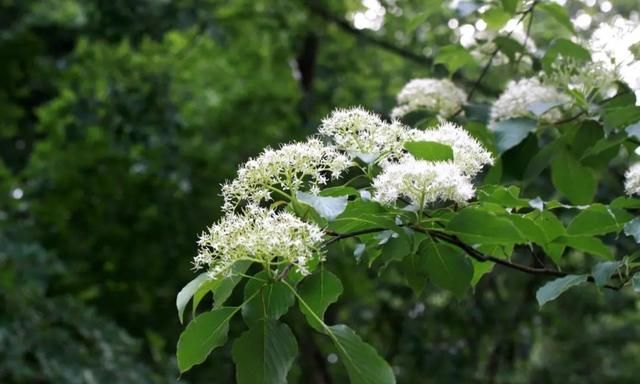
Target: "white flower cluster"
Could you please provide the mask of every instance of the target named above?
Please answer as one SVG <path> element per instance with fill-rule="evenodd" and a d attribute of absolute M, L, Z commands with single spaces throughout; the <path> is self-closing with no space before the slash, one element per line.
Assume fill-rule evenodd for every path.
<path fill-rule="evenodd" d="M 385 164 L 382 172 L 374 179 L 373 184 L 375 192 L 373 198 L 384 205 L 394 205 L 399 198 L 408 199 L 411 205 L 420 210 L 425 209 L 430 203 L 452 201 L 463 204 L 474 196 L 474 188 L 469 177 L 463 174 L 458 166 L 449 161 L 443 162 L 433 162 L 421 160 L 416 160 L 413 156 L 405 155 L 397 162 L 390 162 Z"/>
<path fill-rule="evenodd" d="M 341 173 L 351 165 L 349 158 L 330 146 L 326 146 L 318 139 L 312 138 L 305 142 L 293 143 L 284 145 L 277 150 L 267 148 L 256 158 L 250 160 L 240 167 L 236 178 L 222 187 L 222 194 L 224 198 L 224 209 L 227 213 L 233 211 L 242 202 L 257 203 L 270 200 L 273 193 L 283 192 L 293 195 L 304 187 L 315 192 L 319 186 L 327 183 L 329 177 L 334 179 L 339 177 Z"/>
<path fill-rule="evenodd" d="M 412 112 L 420 110 L 426 110 L 435 113 L 444 118 L 451 116 L 458 112 L 464 104 L 467 96 L 465 92 L 448 79 L 434 79 L 426 78 L 412 80 L 404 86 L 397 96 L 397 102 L 398 106 L 393 109 L 391 115 L 394 118 L 400 118 Z"/>
<path fill-rule="evenodd" d="M 390 160 L 381 163 L 383 170 L 373 181 L 374 199 L 384 205 L 393 205 L 400 198 L 407 199 L 411 205 L 419 209 L 423 209 L 430 204 L 438 202 L 452 201 L 461 204 L 472 198 L 474 194 L 472 179 L 485 165 L 494 163 L 491 155 L 480 143 L 461 127 L 449 122 L 444 122 L 435 128 L 423 131 L 414 129 L 407 131 L 407 141 L 429 141 L 447 145 L 451 147 L 453 152 L 453 161 L 428 161 L 415 159 L 411 154 L 405 154 L 396 161 Z"/>
<path fill-rule="evenodd" d="M 637 59 L 632 51 L 632 47 L 640 43 L 640 24 L 620 17 L 612 23 L 603 23 L 593 32 L 588 42 L 588 46 L 591 52 L 593 62 L 598 63 L 603 70 L 611 73 L 613 77 L 621 80 L 628 84 L 635 92 L 640 106 L 640 63 Z"/>
<path fill-rule="evenodd" d="M 635 163 L 629 168 L 625 174 L 625 190 L 628 195 L 640 194 L 640 163 Z"/>
<path fill-rule="evenodd" d="M 319 128 L 319 133 L 330 137 L 338 149 L 345 151 L 352 156 L 356 156 L 365 162 L 370 163 L 386 155 L 399 152 L 402 148 L 403 139 L 406 132 L 405 128 L 398 122 L 386 123 L 377 115 L 357 107 L 346 109 L 339 109 L 323 120 Z"/>
<path fill-rule="evenodd" d="M 308 274 L 308 262 L 313 256 L 322 252 L 323 231 L 315 225 L 304 222 L 292 214 L 285 212 L 275 212 L 253 205 L 248 205 L 242 214 L 230 213 L 202 233 L 198 241 L 199 251 L 194 260 L 196 268 L 208 268 L 210 277 L 214 278 L 231 274 L 231 266 L 238 261 L 245 260 L 270 265 L 283 263 L 292 264 L 303 274 Z"/>
<path fill-rule="evenodd" d="M 414 129 L 410 130 L 408 136 L 411 141 L 429 141 L 447 145 L 451 147 L 453 151 L 454 163 L 465 175 L 474 176 L 481 171 L 484 165 L 493 164 L 493 159 L 491 153 L 485 149 L 482 145 L 465 130 L 461 127 L 449 122 L 444 122 L 434 129 L 420 130 Z"/>
<path fill-rule="evenodd" d="M 491 109 L 490 116 L 490 128 L 494 128 L 496 123 L 500 121 L 521 117 L 530 117 L 534 116 L 530 109 L 534 104 L 539 103 L 559 104 L 569 101 L 567 96 L 557 91 L 554 87 L 542 84 L 538 78 L 534 77 L 509 82 L 505 90 L 494 103 Z M 562 112 L 556 108 L 551 108 L 538 117 L 542 121 L 552 123 L 561 120 L 562 116 Z"/>

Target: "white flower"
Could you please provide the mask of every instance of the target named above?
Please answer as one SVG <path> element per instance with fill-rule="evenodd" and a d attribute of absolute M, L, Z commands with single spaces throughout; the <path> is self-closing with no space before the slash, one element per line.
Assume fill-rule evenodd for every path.
<path fill-rule="evenodd" d="M 292 214 L 285 212 L 275 212 L 253 205 L 248 205 L 242 214 L 230 213 L 202 233 L 198 241 L 199 252 L 194 261 L 195 268 L 207 268 L 211 277 L 226 276 L 231 273 L 230 267 L 237 261 L 246 260 L 270 265 L 293 264 L 301 273 L 305 274 L 309 273 L 307 263 L 313 256 L 322 252 L 323 231 L 315 225 L 304 222 Z"/>
<path fill-rule="evenodd" d="M 640 25 L 636 22 L 631 21 L 623 18 L 617 18 L 613 24 L 603 23 L 593 32 L 588 42 L 588 46 L 591 52 L 593 62 L 599 64 L 603 71 L 609 72 L 612 76 L 625 82 L 635 91 L 637 98 L 636 104 L 640 106 L 640 70 L 640 64 L 632 51 L 632 47 L 640 43 Z"/>
<path fill-rule="evenodd" d="M 542 84 L 536 77 L 514 81 L 510 81 L 505 90 L 492 106 L 490 116 L 490 128 L 494 128 L 496 122 L 521 117 L 533 117 L 535 116 L 529 109 L 533 104 L 540 103 L 560 104 L 568 101 L 568 97 L 558 91 L 553 87 Z M 562 112 L 556 108 L 551 108 L 542 114 L 539 119 L 545 122 L 552 123 L 561 120 L 562 116 Z"/>
<path fill-rule="evenodd" d="M 640 162 L 632 165 L 625 174 L 625 190 L 628 195 L 640 194 Z"/>
<path fill-rule="evenodd" d="M 465 92 L 448 79 L 416 79 L 412 80 L 403 87 L 397 97 L 397 102 L 398 106 L 394 108 L 391 114 L 392 118 L 400 118 L 412 112 L 420 110 L 426 110 L 437 114 L 442 117 L 448 117 L 453 115 L 461 109 L 465 102 L 467 96 Z"/>
<path fill-rule="evenodd" d="M 239 168 L 237 176 L 234 180 L 222 186 L 222 194 L 224 198 L 224 210 L 228 212 L 232 211 L 243 201 L 250 203 L 257 203 L 271 199 L 273 193 L 278 194 L 282 192 L 291 195 L 300 190 L 317 190 L 318 185 L 326 184 L 329 177 L 335 179 L 339 177 L 341 173 L 351 165 L 350 159 L 332 147 L 326 146 L 318 139 L 312 138 L 305 142 L 286 144 L 275 150 L 268 148 L 261 153 L 257 158 L 251 159 Z"/>
<path fill-rule="evenodd" d="M 358 107 L 346 109 L 338 109 L 334 111 L 327 118 L 323 119 L 319 129 L 320 133 L 331 138 L 337 147 L 353 156 L 357 156 L 367 163 L 373 162 L 383 156 L 401 151 L 403 140 L 406 134 L 406 129 L 398 122 L 386 123 L 377 115 Z"/>
<path fill-rule="evenodd" d="M 474 188 L 468 176 L 464 175 L 460 169 L 452 162 L 432 162 L 416 159 L 409 155 L 405 155 L 397 162 L 388 162 L 384 164 L 383 170 L 373 181 L 374 194 L 373 199 L 384 205 L 393 205 L 401 197 L 407 199 L 411 205 L 419 209 L 423 209 L 428 205 L 439 201 L 443 202 L 450 201 L 463 204 L 474 196 Z"/>
<path fill-rule="evenodd" d="M 493 164 L 493 159 L 490 153 L 474 138 L 465 130 L 461 127 L 453 123 L 448 122 L 444 122 L 433 129 L 421 130 L 413 129 L 409 131 L 409 140 L 414 141 L 429 141 L 447 145 L 451 147 L 453 151 L 454 163 L 466 175 L 473 176 L 480 172 L 483 166 L 489 164 Z"/>

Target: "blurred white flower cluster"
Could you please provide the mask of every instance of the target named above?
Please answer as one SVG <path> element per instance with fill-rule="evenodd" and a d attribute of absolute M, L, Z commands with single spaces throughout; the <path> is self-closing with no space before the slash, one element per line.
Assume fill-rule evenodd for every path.
<path fill-rule="evenodd" d="M 194 260 L 196 268 L 207 267 L 211 278 L 215 278 L 231 274 L 231 267 L 238 261 L 244 260 L 269 265 L 278 264 L 293 264 L 301 274 L 308 274 L 308 263 L 313 256 L 322 252 L 323 231 L 317 226 L 306 222 L 287 212 L 275 212 L 250 204 L 244 210 L 241 214 L 229 213 L 201 234 L 198 241 L 199 251 Z"/>
<path fill-rule="evenodd" d="M 407 141 L 414 142 L 434 142 L 450 146 L 453 153 L 453 161 L 431 161 L 419 160 L 406 153 L 397 160 L 392 159 L 381 163 L 382 171 L 373 181 L 374 193 L 374 199 L 384 205 L 394 205 L 399 198 L 405 198 L 414 208 L 423 209 L 433 203 L 451 201 L 461 204 L 471 199 L 474 195 L 472 177 L 479 173 L 483 166 L 494 162 L 491 155 L 480 143 L 461 127 L 449 122 L 443 122 L 435 128 L 422 131 L 415 129 L 408 130 Z"/>
<path fill-rule="evenodd" d="M 490 128 L 495 128 L 495 123 L 505 120 L 522 117 L 535 117 L 534 112 L 536 108 L 542 108 L 537 118 L 544 122 L 551 123 L 559 121 L 562 117 L 562 112 L 556 106 L 569 101 L 567 96 L 557 91 L 555 87 L 542 84 L 538 78 L 534 77 L 532 78 L 527 78 L 516 81 L 510 81 L 504 91 L 492 106 L 490 114 Z M 546 110 L 544 110 L 547 106 L 551 107 Z"/>
<path fill-rule="evenodd" d="M 402 89 L 397 96 L 397 106 L 393 109 L 391 114 L 392 118 L 400 118 L 412 112 L 416 111 L 425 110 L 436 114 L 441 117 L 446 118 L 455 114 L 461 109 L 465 102 L 467 97 L 466 93 L 451 81 L 447 79 L 435 79 L 426 78 L 410 80 Z"/>
<path fill-rule="evenodd" d="M 222 186 L 222 193 L 224 200 L 223 208 L 227 213 L 235 210 L 241 202 L 245 202 L 258 204 L 263 201 L 271 200 L 272 194 L 285 194 L 285 198 L 304 188 L 313 191 L 317 190 L 319 186 L 326 184 L 329 178 L 337 179 L 341 173 L 351 165 L 349 158 L 334 148 L 323 144 L 319 139 L 312 138 L 304 142 L 300 142 L 283 145 L 277 150 L 267 148 L 257 157 L 248 161 L 240 167 L 236 178 L 230 182 Z"/>
<path fill-rule="evenodd" d="M 424 141 L 435 142 L 447 145 L 452 148 L 454 158 L 453 162 L 461 171 L 464 175 L 474 176 L 480 172 L 485 165 L 489 164 L 493 164 L 493 159 L 490 153 L 474 138 L 465 130 L 455 124 L 448 122 L 443 122 L 437 128 L 424 130 L 410 129 L 408 136 L 411 141 Z"/>
<path fill-rule="evenodd" d="M 640 44 L 640 24 L 620 17 L 615 19 L 612 23 L 602 23 L 592 34 L 587 45 L 591 53 L 593 62 L 598 64 L 602 70 L 609 72 L 612 77 L 622 80 L 629 85 L 629 87 L 635 91 L 638 105 L 640 105 L 640 62 L 636 57 L 632 49 Z"/>
<path fill-rule="evenodd" d="M 323 120 L 319 128 L 319 133 L 329 137 L 333 142 L 336 148 L 344 151 L 352 156 L 356 156 L 367 163 L 371 163 L 386 155 L 396 153 L 401 150 L 406 130 L 399 122 L 386 123 L 377 115 L 367 111 L 360 107 L 354 107 L 347 109 L 337 109 Z"/>
<path fill-rule="evenodd" d="M 625 192 L 629 195 L 640 194 L 640 163 L 634 163 L 628 170 L 625 174 Z"/>

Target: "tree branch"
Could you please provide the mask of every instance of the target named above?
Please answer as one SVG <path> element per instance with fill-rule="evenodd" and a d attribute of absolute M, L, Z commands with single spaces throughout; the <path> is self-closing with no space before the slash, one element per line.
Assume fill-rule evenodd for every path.
<path fill-rule="evenodd" d="M 428 229 L 416 224 L 410 224 L 409 227 L 418 232 L 424 233 L 436 239 L 446 242 L 459 248 L 472 258 L 480 262 L 492 262 L 507 268 L 517 270 L 531 275 L 561 277 L 566 277 L 569 273 L 549 268 L 537 268 L 517 263 L 490 255 L 485 254 L 460 240 L 457 236 L 445 233 L 440 230 Z M 324 233 L 333 237 L 325 242 L 325 246 L 331 244 L 343 239 L 354 237 L 361 235 L 385 231 L 388 228 L 379 227 L 375 227 L 344 233 L 338 233 L 327 229 Z M 614 290 L 620 290 L 625 282 L 624 281 L 618 286 L 606 285 L 603 287 Z M 290 267 L 288 266 L 280 276 L 286 275 Z M 594 283 L 593 277 L 589 276 L 588 281 Z"/>

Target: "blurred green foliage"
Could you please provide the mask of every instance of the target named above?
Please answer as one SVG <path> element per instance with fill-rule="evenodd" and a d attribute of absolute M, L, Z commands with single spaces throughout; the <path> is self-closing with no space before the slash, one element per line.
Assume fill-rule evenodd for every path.
<path fill-rule="evenodd" d="M 392 109 L 396 92 L 411 78 L 446 74 L 445 66 L 433 64 L 441 48 L 453 42 L 447 20 L 461 16 L 441 1 L 383 1 L 390 10 L 380 31 L 357 31 L 340 23 L 344 15 L 362 7 L 358 1 L 246 0 L 224 1 L 204 0 L 0 0 L 0 305 L 0 383 L 171 383 L 178 377 L 173 357 L 180 328 L 175 312 L 175 293 L 192 276 L 191 265 L 197 234 L 219 214 L 219 183 L 232 176 L 238 164 L 267 146 L 309 135 L 322 117 L 335 107 L 359 105 L 384 113 Z M 355 260 L 341 258 L 334 263 L 346 290 L 339 304 L 330 308 L 327 319 L 348 322 L 393 364 L 400 383 L 478 382 L 523 383 L 635 383 L 638 373 L 640 325 L 637 300 L 622 293 L 572 292 L 540 312 L 531 294 L 540 282 L 531 278 L 498 273 L 480 283 L 474 295 L 460 300 L 429 285 L 420 297 L 398 284 L 401 278 L 392 271 L 378 277 L 356 265 Z M 331 347 L 299 327 L 303 320 L 292 315 L 290 323 L 302 350 L 290 382 L 310 383 L 347 382 L 343 367 L 334 363 Z M 181 382 L 234 382 L 229 346 L 215 352 L 205 365 L 185 375 Z M 479 99 L 494 96 L 520 69 L 505 63 L 489 73 Z M 542 42 L 563 34 L 563 26 L 545 18 L 534 26 Z M 468 87 L 482 68 L 473 65 L 463 68 L 456 79 Z M 634 0 L 616 2 L 617 11 L 625 14 L 633 9 Z M 578 1 L 567 6 L 575 11 Z"/>

